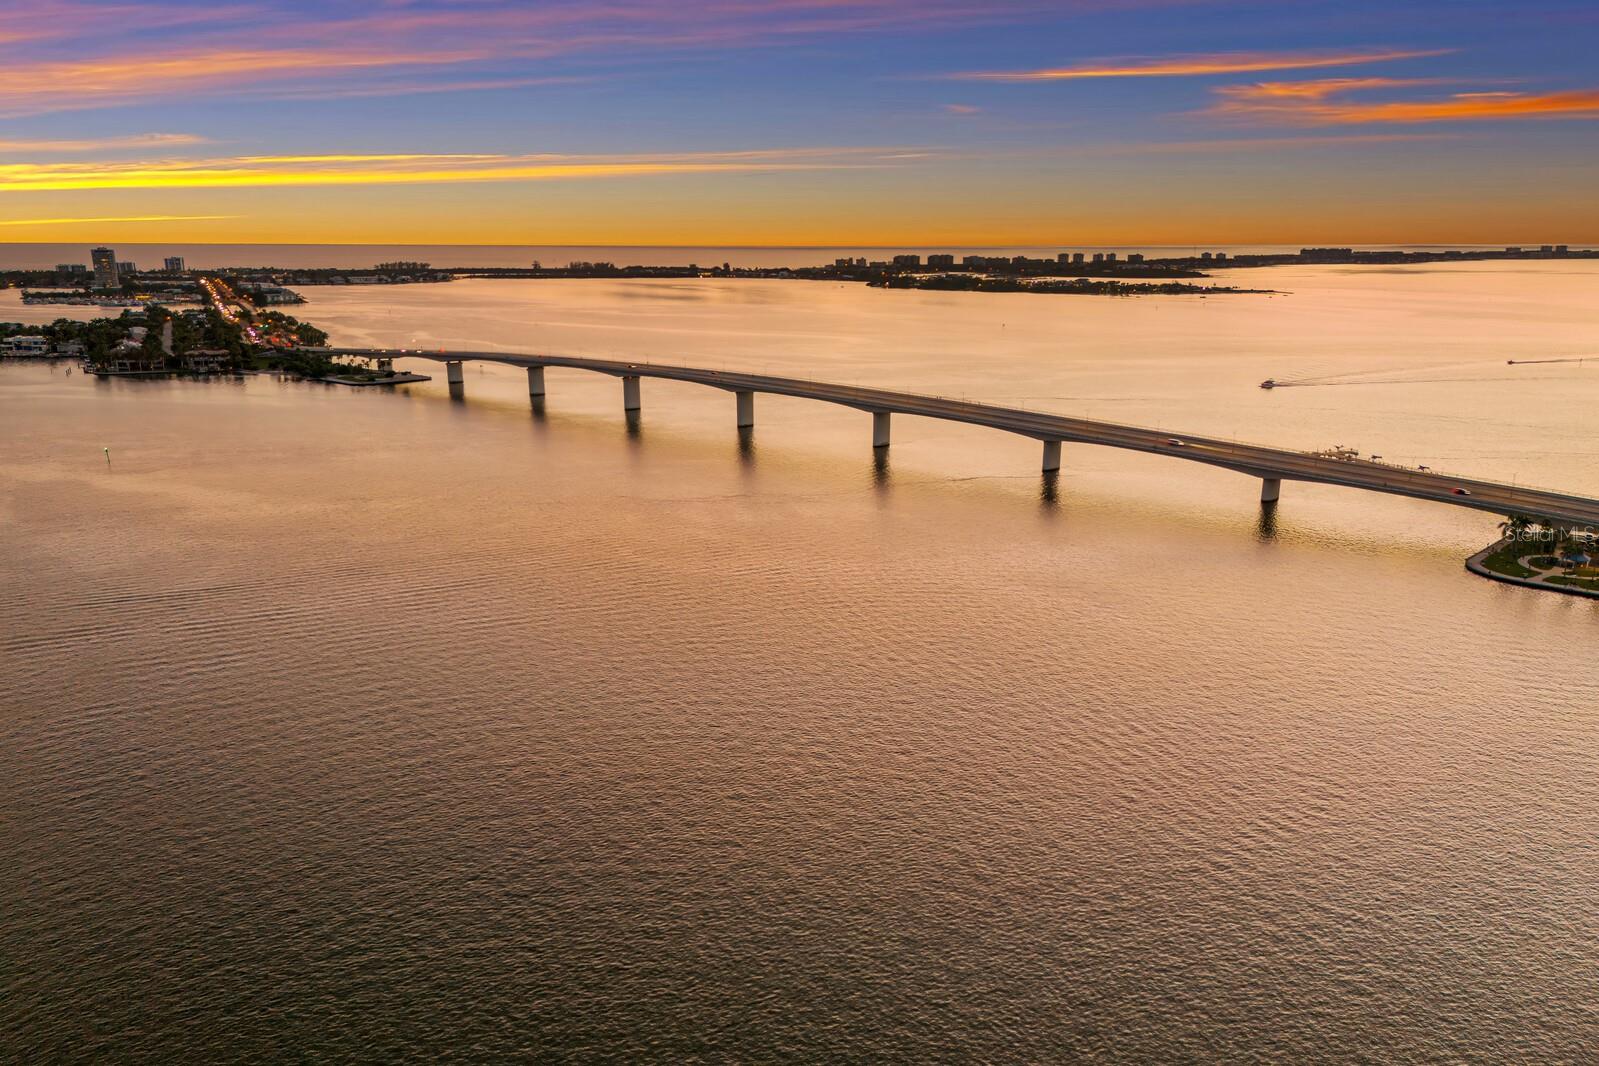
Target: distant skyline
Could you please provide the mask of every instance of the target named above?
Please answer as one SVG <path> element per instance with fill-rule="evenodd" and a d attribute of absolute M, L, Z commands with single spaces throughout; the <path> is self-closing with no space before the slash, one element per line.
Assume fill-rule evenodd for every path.
<path fill-rule="evenodd" d="M 1599 12 L 1586 0 L 1276 3 L 1236 0 L 770 0 L 552 2 L 457 0 L 189 2 L 47 0 L 0 14 L 0 242 L 791 246 L 964 246 L 1599 242 L 1599 69 Z"/>

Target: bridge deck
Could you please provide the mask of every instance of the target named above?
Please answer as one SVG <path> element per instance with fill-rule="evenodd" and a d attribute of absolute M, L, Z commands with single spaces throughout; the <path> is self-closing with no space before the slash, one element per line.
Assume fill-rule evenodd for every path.
<path fill-rule="evenodd" d="M 785 395 L 829 402 L 872 412 L 890 412 L 981 425 L 1046 441 L 1084 443 L 1152 453 L 1222 467 L 1261 478 L 1317 482 L 1417 498 L 1501 514 L 1525 514 L 1583 526 L 1599 526 L 1599 499 L 1356 460 L 1349 460 L 1194 435 L 919 394 L 800 379 L 643 362 L 638 363 L 544 354 L 402 349 L 327 348 L 326 353 L 374 358 L 420 358 L 438 361 L 484 360 L 522 367 L 571 367 L 617 376 L 651 377 L 691 382 L 731 391 Z"/>

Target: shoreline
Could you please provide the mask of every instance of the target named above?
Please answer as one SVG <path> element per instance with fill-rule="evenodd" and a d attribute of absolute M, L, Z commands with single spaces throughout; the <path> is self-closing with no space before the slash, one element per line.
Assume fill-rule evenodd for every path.
<path fill-rule="evenodd" d="M 387 386 L 428 381 L 432 380 L 432 376 L 410 373 L 397 373 L 386 377 L 366 379 L 334 375 L 304 379 L 324 383 L 356 387 Z"/>
<path fill-rule="evenodd" d="M 1599 600 L 1599 591 L 1572 585 L 1554 584 L 1542 578 L 1523 577 L 1502 573 L 1489 568 L 1485 561 L 1504 549 L 1509 543 L 1509 538 L 1501 538 L 1466 559 L 1464 565 L 1467 570 L 1479 576 L 1495 581 L 1541 591 L 1549 591 Z"/>

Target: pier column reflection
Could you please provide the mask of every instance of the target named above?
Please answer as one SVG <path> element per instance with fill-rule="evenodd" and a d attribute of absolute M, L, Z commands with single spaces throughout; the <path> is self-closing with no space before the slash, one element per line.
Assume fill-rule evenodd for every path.
<path fill-rule="evenodd" d="M 1052 508 L 1058 502 L 1059 494 L 1059 469 L 1045 469 L 1042 474 L 1039 498 L 1041 503 Z"/>
<path fill-rule="evenodd" d="M 1278 531 L 1277 517 L 1278 505 L 1277 501 L 1262 501 L 1256 525 L 1257 540 L 1270 541 L 1276 538 Z"/>

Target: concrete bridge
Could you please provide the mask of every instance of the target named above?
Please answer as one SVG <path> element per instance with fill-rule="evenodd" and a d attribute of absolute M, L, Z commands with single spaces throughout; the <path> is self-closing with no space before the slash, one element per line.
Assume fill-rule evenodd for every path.
<path fill-rule="evenodd" d="M 569 367 L 620 377 L 625 412 L 640 410 L 642 377 L 693 382 L 734 393 L 737 427 L 754 426 L 754 396 L 759 393 L 792 396 L 840 404 L 871 414 L 873 448 L 889 447 L 892 415 L 912 415 L 984 426 L 1029 437 L 1042 442 L 1042 468 L 1046 473 L 1060 469 L 1062 443 L 1081 443 L 1146 452 L 1229 469 L 1261 480 L 1261 501 L 1277 501 L 1284 480 L 1324 483 L 1410 497 L 1506 515 L 1524 514 L 1580 527 L 1599 527 L 1599 499 L 1404 468 L 1374 462 L 1246 444 L 1233 441 L 919 394 L 781 377 L 671 365 L 536 354 L 405 349 L 324 348 L 322 353 L 385 360 L 416 358 L 445 362 L 452 392 L 464 389 L 463 361 L 488 361 L 526 368 L 531 397 L 546 395 L 545 367 Z"/>

